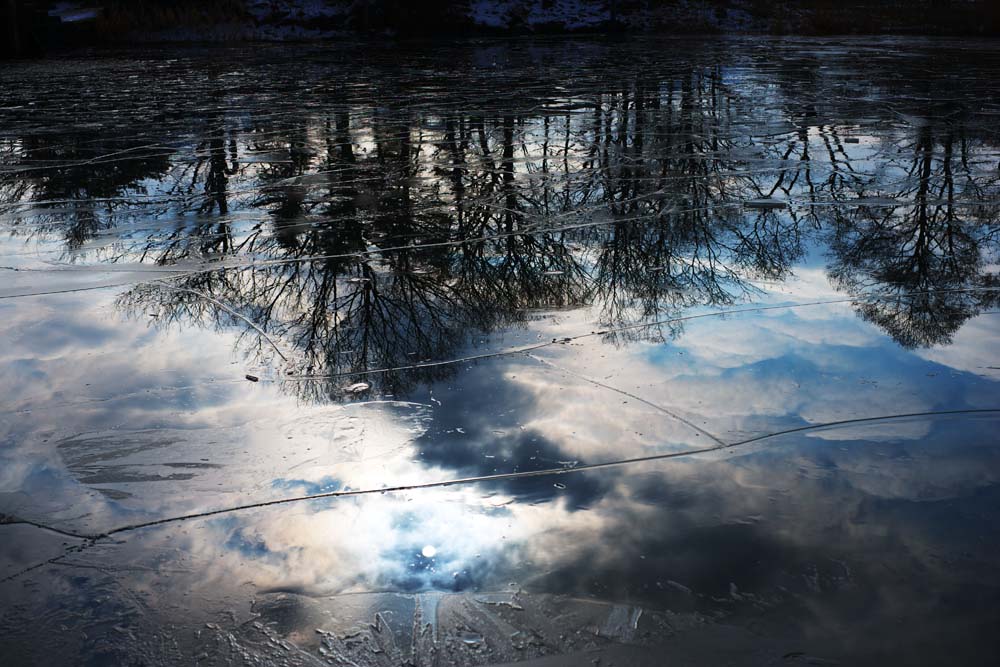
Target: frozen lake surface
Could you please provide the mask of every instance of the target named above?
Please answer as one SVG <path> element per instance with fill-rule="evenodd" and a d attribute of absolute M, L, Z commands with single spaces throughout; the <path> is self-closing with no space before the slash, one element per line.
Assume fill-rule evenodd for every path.
<path fill-rule="evenodd" d="M 1000 601 L 1000 48 L 996 41 L 786 39 L 487 41 L 417 47 L 344 43 L 105 51 L 0 65 L 0 665 L 397 665 L 998 664 Z"/>

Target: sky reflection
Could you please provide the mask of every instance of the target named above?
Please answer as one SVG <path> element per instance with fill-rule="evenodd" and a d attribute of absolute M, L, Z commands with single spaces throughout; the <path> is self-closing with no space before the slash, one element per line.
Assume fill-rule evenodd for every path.
<path fill-rule="evenodd" d="M 37 660 L 42 635 L 66 636 L 51 663 L 119 664 L 141 655 L 177 660 L 273 659 L 288 644 L 304 656 L 367 662 L 442 654 L 481 665 L 621 646 L 656 652 L 667 637 L 703 658 L 726 646 L 769 659 L 809 655 L 855 663 L 974 661 L 989 653 L 1000 593 L 995 561 L 998 510 L 997 253 L 996 93 L 983 77 L 998 60 L 994 47 L 942 50 L 942 43 L 740 42 L 699 41 L 677 53 L 613 43 L 467 45 L 437 54 L 371 55 L 358 65 L 341 47 L 304 46 L 306 59 L 226 48 L 100 55 L 86 65 L 69 58 L 40 77 L 5 67 L 0 80 L 36 112 L 0 111 L 0 341 L 0 578 L 0 663 Z M 85 542 L 50 528 L 88 535 L 247 504 L 243 509 L 125 530 Z M 140 96 L 131 77 L 141 68 L 157 83 Z M 333 492 L 358 493 L 270 506 L 261 503 Z M 744 204 L 763 197 L 786 204 L 764 210 Z M 621 461 L 694 452 L 691 456 L 617 465 Z"/>

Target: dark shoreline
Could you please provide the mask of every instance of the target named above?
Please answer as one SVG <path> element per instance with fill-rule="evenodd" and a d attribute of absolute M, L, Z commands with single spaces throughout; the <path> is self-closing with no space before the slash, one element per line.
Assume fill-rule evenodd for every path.
<path fill-rule="evenodd" d="M 824 0 L 809 0 L 791 9 L 766 3 L 735 0 L 706 0 L 689 7 L 670 3 L 651 3 L 659 13 L 649 22 L 642 13 L 623 10 L 611 19 L 606 18 L 582 22 L 570 15 L 547 21 L 527 16 L 505 16 L 502 27 L 487 25 L 459 3 L 433 2 L 417 6 L 383 0 L 362 11 L 354 8 L 338 15 L 302 16 L 279 12 L 265 16 L 251 15 L 247 0 L 220 0 L 209 2 L 146 0 L 127 3 L 113 0 L 100 3 L 92 19 L 67 21 L 48 14 L 55 4 L 41 0 L 0 0 L 0 21 L 7 33 L 0 46 L 0 59 L 32 57 L 82 47 L 190 43 L 308 42 L 347 39 L 391 40 L 404 42 L 464 38 L 542 37 L 623 38 L 654 35 L 671 36 L 749 36 L 1000 37 L 1000 5 L 987 2 L 942 3 L 929 0 L 915 3 L 865 2 L 846 0 L 835 5 Z M 607 3 L 627 7 L 630 2 Z"/>

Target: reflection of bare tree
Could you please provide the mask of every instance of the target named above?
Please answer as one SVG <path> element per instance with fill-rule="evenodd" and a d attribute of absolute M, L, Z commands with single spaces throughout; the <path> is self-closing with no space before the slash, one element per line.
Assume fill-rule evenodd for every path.
<path fill-rule="evenodd" d="M 222 326 L 240 325 L 240 318 L 214 304 L 224 304 L 296 350 L 296 370 L 304 373 L 346 375 L 449 357 L 476 332 L 519 321 L 530 308 L 579 303 L 583 277 L 575 260 L 552 234 L 515 235 L 524 224 L 512 160 L 514 136 L 507 125 L 500 177 L 460 179 L 450 196 L 467 210 L 460 237 L 468 243 L 421 251 L 420 244 L 456 238 L 454 220 L 439 211 L 440 189 L 413 185 L 422 166 L 413 154 L 423 150 L 420 140 L 414 141 L 407 123 L 375 132 L 376 149 L 360 160 L 352 147 L 348 115 L 340 114 L 327 126 L 325 161 L 320 165 L 329 193 L 321 210 L 328 221 L 321 225 L 301 224 L 308 203 L 299 197 L 300 214 L 290 215 L 286 187 L 295 187 L 294 173 L 282 172 L 277 192 L 271 187 L 259 201 L 273 212 L 275 234 L 254 238 L 253 252 L 281 261 L 248 270 L 200 273 L 176 281 L 172 286 L 148 285 L 130 291 L 119 301 L 127 310 L 156 310 L 163 322 L 190 320 Z M 389 391 L 397 391 L 410 374 L 388 373 L 373 377 Z M 507 205 L 503 210 L 482 203 L 464 204 L 466 195 L 489 198 L 498 193 Z M 316 383 L 301 384 L 302 392 L 337 392 L 347 379 L 335 379 L 327 389 Z M 257 338 L 249 350 L 268 357 L 268 346 Z M 351 256 L 375 248 L 384 248 L 378 255 Z M 493 238 L 499 230 L 508 235 Z"/>
<path fill-rule="evenodd" d="M 719 81 L 718 71 L 683 78 L 668 88 L 666 96 L 654 94 L 642 83 L 613 97 L 594 121 L 603 178 L 600 188 L 609 211 L 620 221 L 588 236 L 597 248 L 595 287 L 607 329 L 661 320 L 691 305 L 728 305 L 754 291 L 751 279 L 781 279 L 801 253 L 801 238 L 797 221 L 767 211 L 748 215 L 737 206 L 745 196 L 758 196 L 761 188 L 757 175 L 735 180 L 731 176 L 739 161 L 725 156 L 733 147 L 733 118 L 737 94 Z M 633 328 L 610 334 L 613 338 L 661 338 L 680 334 L 679 324 Z"/>
<path fill-rule="evenodd" d="M 998 303 L 997 291 L 965 291 L 971 288 L 1000 287 L 995 267 L 999 231 L 994 223 L 1000 211 L 995 199 L 1000 175 L 976 172 L 970 140 L 961 124 L 951 124 L 938 132 L 929 122 L 918 129 L 902 187 L 894 195 L 901 205 L 888 207 L 860 206 L 836 213 L 831 251 L 834 259 L 830 271 L 835 283 L 851 293 L 871 297 L 857 306 L 861 316 L 883 328 L 904 346 L 913 347 L 947 343 L 967 319 Z"/>
<path fill-rule="evenodd" d="M 712 208 L 744 186 L 727 181 L 725 161 L 703 159 L 703 152 L 724 150 L 726 126 L 719 115 L 724 88 L 698 80 L 668 94 L 669 113 L 661 114 L 659 97 L 640 85 L 594 102 L 593 115 L 556 123 L 517 116 L 450 115 L 433 128 L 425 128 L 404 110 L 381 110 L 364 129 L 352 128 L 351 112 L 338 111 L 320 124 L 303 121 L 300 128 L 254 128 L 246 145 L 250 156 L 264 154 L 272 160 L 257 171 L 261 184 L 253 204 L 270 212 L 272 233 L 262 234 L 259 226 L 242 242 L 231 241 L 231 252 L 246 250 L 267 261 L 250 269 L 195 274 L 176 280 L 174 287 L 144 286 L 122 297 L 126 308 L 160 311 L 162 322 L 190 319 L 219 327 L 250 320 L 294 351 L 295 371 L 340 376 L 325 389 L 317 383 L 302 384 L 302 392 L 336 393 L 349 375 L 452 357 L 478 333 L 518 323 L 533 309 L 579 306 L 597 300 L 605 328 L 639 323 L 686 306 L 730 303 L 751 290 L 749 279 L 782 277 L 799 252 L 797 226 L 770 212 L 745 217 L 738 207 Z M 225 180 L 238 160 L 230 141 L 228 163 L 219 131 L 210 132 L 206 204 L 224 212 Z M 561 229 L 558 221 L 581 211 L 587 216 L 609 213 L 621 223 Z M 374 379 L 396 392 L 414 373 L 384 373 Z M 179 246 L 156 244 L 142 252 L 163 251 L 162 264 L 185 256 Z M 188 227 L 191 248 L 201 234 L 231 239 L 218 229 Z M 267 357 L 269 345 L 256 338 L 251 351 Z M 645 337 L 663 336 L 662 331 L 632 329 Z M 360 133 L 370 139 L 358 148 Z"/>
<path fill-rule="evenodd" d="M 877 157 L 884 170 L 866 174 L 843 139 L 850 106 L 829 93 L 810 56 L 796 66 L 765 72 L 766 85 L 733 77 L 712 61 L 653 73 L 584 72 L 585 80 L 553 95 L 551 81 L 526 79 L 517 100 L 489 91 L 505 74 L 460 74 L 456 86 L 396 81 L 325 94 L 299 93 L 277 114 L 265 109 L 230 116 L 224 95 L 206 92 L 213 105 L 194 122 L 184 118 L 184 141 L 167 132 L 174 148 L 123 161 L 73 166 L 72 157 L 50 176 L 30 175 L 19 193 L 5 185 L 5 198 L 78 202 L 102 217 L 95 223 L 78 214 L 69 243 L 78 245 L 101 226 L 144 220 L 152 229 L 119 237 L 101 260 L 197 265 L 203 271 L 140 287 L 121 297 L 127 308 L 160 313 L 160 321 L 245 328 L 244 349 L 266 358 L 272 346 L 246 323 L 253 322 L 281 345 L 295 370 L 319 375 L 354 374 L 456 356 L 480 332 L 516 325 L 533 309 L 591 306 L 608 338 L 661 340 L 681 333 L 677 325 L 650 326 L 693 306 L 729 306 L 755 293 L 759 281 L 782 281 L 824 228 L 833 228 L 834 280 L 852 294 L 896 295 L 914 290 L 938 290 L 933 296 L 881 300 L 861 312 L 909 346 L 947 339 L 951 331 L 936 320 L 958 323 L 985 303 L 981 297 L 939 290 L 992 283 L 983 254 L 992 241 L 987 229 L 973 224 L 996 215 L 983 204 L 996 184 L 974 175 L 972 139 L 956 124 L 941 132 L 921 129 L 913 146 L 914 163 L 900 166 L 890 152 Z M 913 199 L 913 206 L 890 209 L 849 206 L 850 199 L 873 195 Z M 780 211 L 744 210 L 742 201 L 757 197 L 789 198 L 800 205 Z M 378 376 L 388 390 L 399 390 L 417 374 L 389 373 Z M 303 383 L 303 391 L 330 392 L 350 380 L 337 378 L 329 387 Z M 251 266 L 210 271 L 217 259 Z M 156 190 L 148 201 L 132 196 L 148 185 Z M 117 197 L 100 210 L 93 201 L 104 195 Z M 897 175 L 905 185 L 887 193 Z M 84 183 L 85 192 L 59 191 Z M 43 189 L 45 177 L 63 185 Z M 91 152 L 128 149 L 109 145 Z M 224 79 L 209 79 L 221 91 Z"/>
<path fill-rule="evenodd" d="M 27 136 L 17 148 L 39 167 L 33 170 L 29 168 L 13 183 L 16 187 L 3 189 L 3 203 L 22 203 L 16 210 L 15 223 L 25 235 L 57 233 L 64 237 L 66 249 L 71 251 L 79 249 L 103 231 L 116 228 L 128 213 L 130 202 L 141 199 L 149 193 L 141 184 L 143 180 L 161 178 L 170 168 L 170 153 L 161 148 L 146 147 L 126 134 L 118 136 L 106 132 L 96 139 L 89 133 L 53 136 Z"/>
<path fill-rule="evenodd" d="M 164 264 L 213 248 L 223 252 L 249 251 L 272 262 L 246 270 L 196 274 L 179 279 L 174 287 L 144 286 L 122 297 L 123 306 L 159 311 L 163 322 L 187 319 L 229 326 L 240 322 L 231 309 L 295 350 L 297 370 L 305 373 L 347 375 L 450 357 L 476 333 L 517 323 L 532 309 L 600 303 L 603 325 L 610 328 L 642 322 L 686 306 L 729 303 L 750 291 L 749 278 L 782 276 L 797 253 L 798 232 L 773 213 L 745 217 L 733 207 L 713 208 L 745 187 L 726 178 L 727 161 L 704 158 L 725 151 L 730 92 L 712 76 L 688 78 L 661 94 L 658 87 L 639 82 L 593 100 L 592 116 L 543 114 L 540 120 L 507 112 L 498 116 L 450 114 L 433 127 L 425 127 L 405 109 L 379 109 L 363 129 L 352 128 L 352 111 L 340 110 L 318 124 L 310 120 L 254 127 L 244 143 L 248 157 L 268 156 L 256 171 L 259 187 L 251 205 L 270 211 L 272 232 L 264 235 L 258 225 L 244 241 L 235 241 L 224 218 L 215 227 L 187 227 L 186 246 L 157 242 L 141 251 Z M 210 129 L 201 216 L 214 208 L 224 217 L 228 210 L 227 184 L 239 161 L 232 133 L 227 144 L 223 129 Z M 578 212 L 588 216 L 609 214 L 622 222 L 596 227 L 559 229 L 558 221 Z M 379 376 L 389 390 L 397 390 L 401 374 Z M 257 339 L 250 349 L 266 357 L 269 346 Z M 642 336 L 663 336 L 656 329 Z"/>

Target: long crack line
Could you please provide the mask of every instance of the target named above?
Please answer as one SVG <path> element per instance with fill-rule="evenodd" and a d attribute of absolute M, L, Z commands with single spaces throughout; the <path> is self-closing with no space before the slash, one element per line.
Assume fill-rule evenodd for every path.
<path fill-rule="evenodd" d="M 707 437 L 721 447 L 725 447 L 729 445 L 710 432 L 684 417 L 665 407 L 624 390 L 602 382 L 556 364 L 550 361 L 528 353 L 527 356 L 542 364 L 549 366 L 566 374 L 576 377 L 594 385 L 620 394 L 649 406 L 688 426 L 698 433 Z"/>
<path fill-rule="evenodd" d="M 99 534 L 77 534 L 26 521 L 18 521 L 87 541 L 91 544 L 69 548 L 62 555 L 40 562 L 0 579 L 0 583 L 11 581 L 48 564 L 57 562 L 95 542 L 116 535 L 133 532 L 147 528 L 249 510 L 323 499 L 393 493 L 537 477 L 561 475 L 633 465 L 640 463 L 670 460 L 733 449 L 789 434 L 823 430 L 851 425 L 876 423 L 911 418 L 990 414 L 1000 414 L 1000 408 L 987 408 L 906 413 L 839 420 L 781 430 L 731 443 L 693 449 L 577 466 L 476 476 L 416 484 L 364 489 L 336 491 L 259 502 L 147 521 L 118 527 Z"/>

